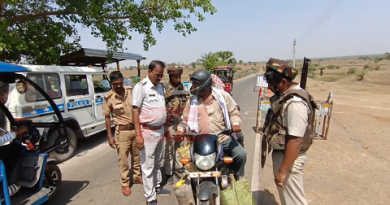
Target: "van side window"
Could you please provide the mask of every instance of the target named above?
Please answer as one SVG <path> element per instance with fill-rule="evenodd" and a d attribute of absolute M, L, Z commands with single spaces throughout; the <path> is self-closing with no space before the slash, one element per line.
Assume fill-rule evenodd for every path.
<path fill-rule="evenodd" d="M 105 74 L 98 74 L 96 75 L 92 75 L 94 88 L 94 92 L 97 93 L 104 93 L 110 91 L 111 89 L 108 78 L 109 77 Z"/>
<path fill-rule="evenodd" d="M 72 96 L 83 95 L 87 95 L 89 94 L 88 87 L 87 76 L 85 75 L 66 75 L 64 76 L 65 78 L 66 92 L 68 97 Z"/>
<path fill-rule="evenodd" d="M 60 83 L 59 75 L 55 73 L 52 73 L 48 74 L 27 74 L 27 78 L 31 80 L 44 90 L 52 99 L 58 99 L 62 97 L 62 93 Z M 25 95 L 25 98 L 26 102 L 36 102 L 46 100 L 32 85 L 28 85 L 28 89 Z"/>

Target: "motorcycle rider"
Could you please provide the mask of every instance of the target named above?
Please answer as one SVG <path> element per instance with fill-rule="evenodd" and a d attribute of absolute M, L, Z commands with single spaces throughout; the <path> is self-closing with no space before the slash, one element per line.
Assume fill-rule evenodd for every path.
<path fill-rule="evenodd" d="M 212 83 L 213 87 L 217 88 L 223 91 L 224 91 L 224 84 L 222 80 L 216 75 L 215 74 L 211 74 L 212 78 Z M 237 132 L 236 134 L 238 139 L 237 140 L 244 148 L 244 136 L 242 132 Z M 236 106 L 239 112 L 240 112 L 240 107 L 234 100 L 229 93 L 229 96 L 232 100 Z"/>
<path fill-rule="evenodd" d="M 192 85 L 190 91 L 192 95 L 187 102 L 182 115 L 182 121 L 179 125 L 177 135 L 180 135 L 186 131 L 187 124 L 192 125 L 191 130 L 195 130 L 198 134 L 209 134 L 216 135 L 217 133 L 230 127 L 235 132 L 241 132 L 241 121 L 238 110 L 233 100 L 229 96 L 229 94 L 212 87 L 212 76 L 207 70 L 198 70 L 193 73 L 190 78 Z M 218 139 L 223 146 L 224 152 L 229 156 L 233 158 L 233 162 L 230 167 L 234 172 L 234 176 L 238 181 L 240 176 L 244 176 L 245 172 L 245 167 L 247 156 L 245 149 L 239 144 L 235 137 L 224 135 L 220 135 Z M 222 111 L 226 109 L 226 113 Z M 229 114 L 224 116 L 224 113 Z"/>

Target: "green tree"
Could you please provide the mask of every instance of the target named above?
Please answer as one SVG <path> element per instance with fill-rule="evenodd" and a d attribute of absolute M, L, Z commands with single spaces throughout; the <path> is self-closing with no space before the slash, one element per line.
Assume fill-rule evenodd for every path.
<path fill-rule="evenodd" d="M 196 63 L 194 62 L 192 62 L 191 65 L 193 69 L 196 69 Z"/>
<path fill-rule="evenodd" d="M 79 48 L 80 39 L 75 28 L 76 23 L 92 29 L 91 36 L 100 37 L 107 45 L 109 57 L 114 52 L 120 52 L 124 50 L 123 43 L 126 39 L 131 40 L 133 31 L 144 36 L 143 44 L 146 51 L 157 42 L 151 28 L 154 24 L 159 32 L 163 31 L 164 24 L 170 21 L 174 23 L 174 29 L 185 36 L 198 30 L 188 21 L 192 13 L 200 22 L 205 20 L 203 13 L 215 14 L 216 10 L 209 0 L 145 0 L 141 1 L 125 0 L 50 0 L 46 1 L 26 0 L 0 0 L 0 45 L 1 59 L 13 62 L 20 62 L 24 58 L 30 63 L 39 63 L 49 64 L 58 63 L 60 54 L 66 54 Z"/>

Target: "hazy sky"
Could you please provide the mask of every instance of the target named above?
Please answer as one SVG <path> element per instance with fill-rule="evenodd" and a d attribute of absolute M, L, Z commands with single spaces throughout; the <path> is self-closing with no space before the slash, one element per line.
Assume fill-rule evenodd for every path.
<path fill-rule="evenodd" d="M 213 15 L 206 15 L 205 22 L 198 22 L 196 18 L 191 19 L 198 31 L 185 37 L 175 31 L 172 23 L 167 23 L 161 33 L 153 28 L 157 42 L 156 46 L 150 47 L 149 51 L 144 51 L 142 41 L 143 37 L 135 32 L 131 41 L 126 41 L 124 47 L 128 48 L 127 52 L 138 53 L 148 58 L 141 63 L 147 64 L 155 58 L 167 62 L 175 62 L 190 63 L 196 61 L 202 53 L 229 50 L 233 52 L 237 60 L 250 61 L 264 61 L 267 57 L 282 58 L 292 58 L 292 46 L 294 39 L 297 39 L 296 52 L 296 58 L 307 57 L 311 58 L 349 55 L 374 54 L 390 52 L 390 0 L 345 0 L 336 8 L 337 0 L 236 0 L 214 0 L 213 3 L 218 11 Z M 106 49 L 105 43 L 100 39 L 92 37 L 89 29 L 78 27 L 82 46 L 87 48 Z M 323 18 L 314 25 L 319 26 L 313 33 L 308 30 L 325 10 L 327 19 Z M 120 65 L 137 65 L 132 61 L 123 61 Z M 309 34 L 306 38 L 302 38 L 305 33 Z M 332 8 L 327 7 L 332 3 Z"/>

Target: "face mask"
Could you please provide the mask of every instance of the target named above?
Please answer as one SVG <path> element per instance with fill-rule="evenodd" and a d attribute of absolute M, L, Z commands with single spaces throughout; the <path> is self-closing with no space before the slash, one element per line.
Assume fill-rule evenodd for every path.
<path fill-rule="evenodd" d="M 281 94 L 276 85 L 276 84 L 273 85 L 274 93 L 275 95 L 280 96 L 280 94 Z"/>

